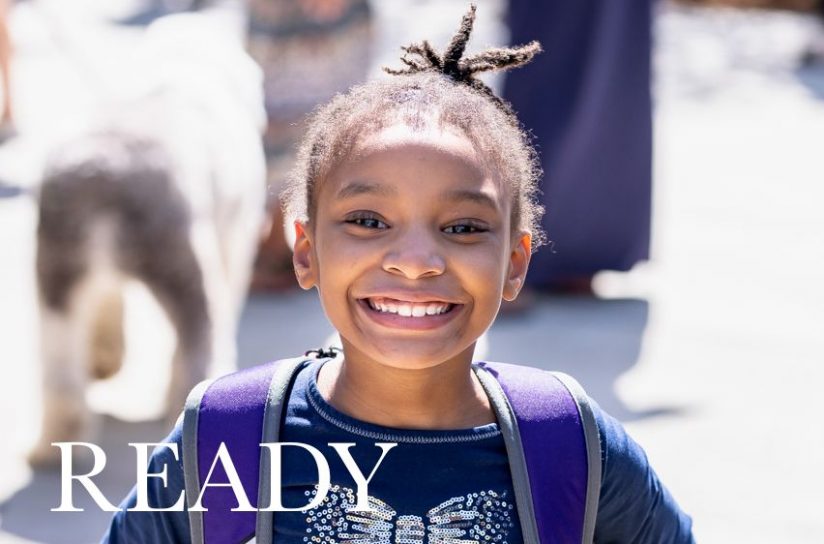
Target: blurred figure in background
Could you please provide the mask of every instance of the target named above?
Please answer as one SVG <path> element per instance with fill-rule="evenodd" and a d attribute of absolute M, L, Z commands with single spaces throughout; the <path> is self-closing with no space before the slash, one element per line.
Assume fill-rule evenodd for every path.
<path fill-rule="evenodd" d="M 2 104 L 0 104 L 0 143 L 14 133 L 14 126 L 12 112 L 12 106 L 10 76 L 10 61 L 12 49 L 8 26 L 8 20 L 10 0 L 0 0 L 0 93 L 2 96 Z"/>
<path fill-rule="evenodd" d="M 602 270 L 627 270 L 640 261 L 648 258 L 650 231 L 652 137 L 650 79 L 651 33 L 651 1 L 616 2 L 608 0 L 583 0 L 575 2 L 544 2 L 528 0 L 510 0 L 511 43 L 520 44 L 537 38 L 547 51 L 524 69 L 507 76 L 504 97 L 511 102 L 526 126 L 536 138 L 544 170 L 542 191 L 546 213 L 543 224 L 553 249 L 535 254 L 527 281 L 532 287 L 568 292 L 590 292 L 592 275 Z"/>
<path fill-rule="evenodd" d="M 824 65 L 824 0 L 817 1 L 817 13 L 819 20 L 819 30 L 813 42 L 804 53 L 802 57 L 802 64 L 806 66 L 820 65 Z"/>
<path fill-rule="evenodd" d="M 292 266 L 291 251 L 286 241 L 278 198 L 279 189 L 294 163 L 295 143 L 302 134 L 304 116 L 318 104 L 364 80 L 370 66 L 372 35 L 371 14 L 367 0 L 248 0 L 249 16 L 249 50 L 252 56 L 263 68 L 265 76 L 265 95 L 268 124 L 265 137 L 265 146 L 268 166 L 270 229 L 259 251 L 253 279 L 253 289 L 279 289 L 296 285 Z"/>

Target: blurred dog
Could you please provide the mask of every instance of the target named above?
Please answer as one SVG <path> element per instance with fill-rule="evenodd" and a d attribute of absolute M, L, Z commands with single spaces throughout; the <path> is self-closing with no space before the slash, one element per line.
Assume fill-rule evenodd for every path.
<path fill-rule="evenodd" d="M 172 418 L 182 409 L 188 391 L 203 378 L 235 369 L 235 332 L 263 222 L 266 187 L 261 135 L 265 124 L 261 71 L 242 49 L 242 40 L 202 13 L 167 16 L 149 27 L 138 74 L 142 87 L 78 138 L 60 148 L 48 159 L 40 197 L 36 263 L 41 316 L 44 400 L 42 437 L 29 457 L 33 465 L 54 462 L 59 452 L 50 442 L 78 440 L 88 435 L 93 418 L 85 402 L 85 389 L 90 379 L 108 377 L 119 369 L 123 352 L 122 304 L 121 291 L 125 279 L 142 280 L 168 315 L 177 337 L 167 409 Z"/>

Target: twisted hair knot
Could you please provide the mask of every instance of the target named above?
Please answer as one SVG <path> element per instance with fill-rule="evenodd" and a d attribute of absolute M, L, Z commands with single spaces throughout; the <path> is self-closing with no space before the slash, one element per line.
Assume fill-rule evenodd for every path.
<path fill-rule="evenodd" d="M 405 69 L 383 68 L 388 73 L 394 75 L 406 75 L 427 72 L 442 74 L 457 82 L 463 83 L 487 96 L 499 107 L 509 115 L 515 115 L 508 103 L 500 98 L 475 75 L 483 72 L 513 69 L 528 63 L 542 50 L 540 43 L 533 41 L 525 45 L 508 48 L 492 48 L 472 56 L 463 58 L 467 43 L 473 29 L 476 13 L 476 6 L 471 4 L 468 12 L 463 16 L 460 27 L 443 53 L 439 54 L 428 41 L 409 45 L 401 48 L 405 52 L 400 61 L 406 65 Z"/>

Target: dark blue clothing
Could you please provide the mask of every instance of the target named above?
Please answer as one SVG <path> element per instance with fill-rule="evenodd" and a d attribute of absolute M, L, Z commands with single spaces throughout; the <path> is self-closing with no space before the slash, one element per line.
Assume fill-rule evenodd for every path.
<path fill-rule="evenodd" d="M 531 260 L 527 283 L 542 288 L 566 280 L 589 276 L 601 270 L 627 270 L 639 261 L 648 259 L 651 213 L 652 121 L 650 81 L 651 31 L 651 0 L 577 0 L 573 2 L 536 0 L 509 0 L 509 19 L 512 43 L 521 44 L 538 39 L 545 50 L 529 64 L 507 74 L 503 96 L 512 104 L 524 126 L 534 134 L 543 166 L 542 201 L 547 211 L 542 224 L 554 246 L 549 250 L 538 251 Z"/>
<path fill-rule="evenodd" d="M 307 512 L 276 512 L 275 517 L 275 543 L 322 542 L 368 541 L 382 532 L 391 531 L 391 542 L 428 542 L 424 535 L 435 536 L 461 527 L 463 541 L 517 543 L 522 541 L 504 442 L 497 424 L 451 431 L 393 429 L 359 421 L 337 411 L 322 398 L 315 383 L 319 362 L 301 369 L 290 393 L 285 422 L 279 441 L 309 444 L 321 451 L 329 464 L 332 486 L 323 503 Z M 680 510 L 649 467 L 643 452 L 626 434 L 619 423 L 594 407 L 603 446 L 603 482 L 596 531 L 596 542 L 690 543 L 690 520 Z M 104 542 L 119 543 L 190 542 L 187 512 L 121 512 L 116 514 Z M 310 455 L 301 449 L 284 447 L 283 459 L 282 504 L 287 507 L 302 507 L 315 497 L 318 473 Z M 346 506 L 354 501 L 355 482 L 329 443 L 355 443 L 349 450 L 363 474 L 367 477 L 380 457 L 379 442 L 398 442 L 386 455 L 369 484 L 368 492 L 373 513 L 360 513 L 360 524 L 347 523 Z M 149 504 L 156 508 L 174 504 L 184 487 L 182 463 L 175 461 L 169 449 L 163 447 L 151 457 L 149 473 L 156 473 L 168 466 L 168 487 L 156 478 L 149 479 Z M 166 441 L 181 445 L 181 432 L 178 426 Z M 126 509 L 136 504 L 134 490 L 120 507 Z"/>

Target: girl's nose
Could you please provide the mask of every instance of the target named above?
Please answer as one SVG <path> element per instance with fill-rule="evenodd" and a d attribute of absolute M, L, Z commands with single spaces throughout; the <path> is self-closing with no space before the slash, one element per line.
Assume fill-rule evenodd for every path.
<path fill-rule="evenodd" d="M 384 257 L 382 265 L 384 270 L 391 273 L 401 275 L 409 279 L 417 279 L 430 276 L 437 276 L 444 272 L 446 265 L 445 260 L 441 254 L 435 241 L 425 235 L 412 235 L 396 241 L 398 245 L 387 252 Z"/>

